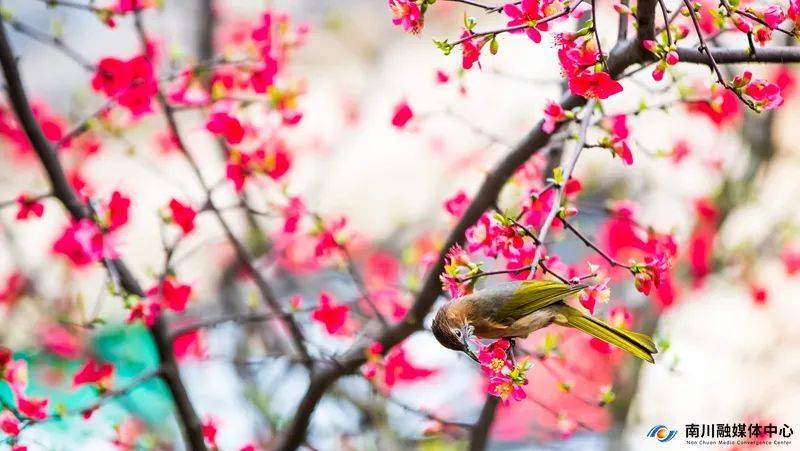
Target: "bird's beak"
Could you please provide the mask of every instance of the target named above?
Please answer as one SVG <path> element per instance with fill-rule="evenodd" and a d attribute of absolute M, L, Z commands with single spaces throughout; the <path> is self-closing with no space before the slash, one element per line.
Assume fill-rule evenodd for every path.
<path fill-rule="evenodd" d="M 472 351 L 469 346 L 470 330 L 467 330 L 466 326 L 462 332 L 462 342 L 465 355 L 466 354 L 473 360 L 477 363 L 481 363 L 478 358 Z"/>
<path fill-rule="evenodd" d="M 477 356 L 468 348 L 467 347 L 464 351 L 464 353 L 470 357 L 473 361 L 480 364 L 480 362 Z"/>

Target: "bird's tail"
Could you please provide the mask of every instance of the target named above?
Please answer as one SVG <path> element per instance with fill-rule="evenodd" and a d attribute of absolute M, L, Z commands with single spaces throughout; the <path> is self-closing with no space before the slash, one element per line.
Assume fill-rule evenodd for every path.
<path fill-rule="evenodd" d="M 611 326 L 570 306 L 564 305 L 559 310 L 555 322 L 564 326 L 573 327 L 605 342 L 620 348 L 640 359 L 653 363 L 654 359 L 652 355 L 658 352 L 652 338 L 646 335 Z"/>

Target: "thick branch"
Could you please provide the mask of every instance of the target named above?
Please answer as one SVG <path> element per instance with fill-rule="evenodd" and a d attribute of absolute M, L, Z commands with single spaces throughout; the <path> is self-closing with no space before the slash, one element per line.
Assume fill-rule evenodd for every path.
<path fill-rule="evenodd" d="M 443 270 L 446 254 L 453 245 L 463 243 L 467 229 L 478 220 L 483 213 L 494 205 L 505 183 L 520 166 L 549 142 L 551 135 L 542 131 L 543 121 L 539 121 L 515 148 L 489 173 L 469 206 L 449 235 L 439 254 L 436 265 L 429 270 L 422 287 L 407 315 L 402 322 L 386 330 L 377 340 L 388 350 L 422 327 L 422 321 L 441 293 L 439 275 Z M 312 376 L 309 386 L 296 411 L 294 419 L 289 423 L 275 449 L 283 451 L 297 449 L 303 442 L 316 406 L 328 388 L 344 375 L 354 372 L 365 360 L 365 344 L 346 353 L 336 364 L 322 369 Z M 611 51 L 606 64 L 607 70 L 612 77 L 618 77 L 630 66 L 647 58 L 640 42 L 634 39 L 617 44 Z M 566 111 L 583 105 L 588 101 L 581 96 L 569 95 L 562 100 L 561 105 Z M 656 0 L 647 0 L 654 16 Z"/>
<path fill-rule="evenodd" d="M 492 395 L 487 395 L 487 397 L 478 419 L 471 431 L 469 447 L 469 451 L 483 451 L 486 447 L 489 438 L 490 428 L 494 418 L 496 410 L 499 404 L 500 398 Z"/>
<path fill-rule="evenodd" d="M 32 112 L 11 47 L 8 40 L 4 24 L 0 20 L 0 62 L 7 86 L 8 97 L 17 118 L 46 172 L 52 186 L 53 194 L 65 207 L 75 220 L 89 217 L 90 210 L 73 189 L 69 183 L 56 153 L 44 135 Z M 169 388 L 177 407 L 178 417 L 188 446 L 193 450 L 206 450 L 199 418 L 194 410 L 185 387 L 181 381 L 164 320 L 160 318 L 150 330 L 161 360 L 162 377 Z M 139 296 L 144 296 L 144 292 L 125 264 L 119 258 L 107 262 L 109 271 L 117 276 L 122 287 L 129 293 Z"/>
<path fill-rule="evenodd" d="M 796 63 L 800 62 L 800 47 L 790 47 L 773 47 L 759 48 L 756 55 L 750 54 L 748 49 L 715 48 L 713 47 L 707 48 L 713 57 L 717 64 L 756 63 Z M 709 59 L 707 55 L 698 50 L 690 48 L 678 48 L 677 51 L 681 62 L 695 63 L 709 65 Z"/>

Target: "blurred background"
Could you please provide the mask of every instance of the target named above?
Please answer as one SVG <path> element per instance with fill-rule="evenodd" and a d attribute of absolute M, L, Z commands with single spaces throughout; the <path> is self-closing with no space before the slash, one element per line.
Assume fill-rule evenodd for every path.
<path fill-rule="evenodd" d="M 563 340 L 564 362 L 534 362 L 525 401 L 500 408 L 493 427 L 491 449 L 635 450 L 682 449 L 685 424 L 767 422 L 800 428 L 800 330 L 794 323 L 800 312 L 796 261 L 800 152 L 796 131 L 800 101 L 785 92 L 786 104 L 777 112 L 758 115 L 742 110 L 735 121 L 721 126 L 682 107 L 644 112 L 629 119 L 636 162 L 628 168 L 602 150 L 586 151 L 575 172 L 584 185 L 578 202 L 580 227 L 599 240 L 608 229 L 607 205 L 626 198 L 637 202 L 637 221 L 674 234 L 679 247 L 673 295 L 656 300 L 641 296 L 629 281 L 614 285 L 611 303 L 597 307 L 601 313 L 621 305 L 634 312 L 634 329 L 654 333 L 664 350 L 653 365 L 642 366 L 627 356 L 599 353 L 581 338 Z M 503 36 L 498 55 L 483 57 L 481 68 L 462 72 L 458 55 L 442 56 L 431 40 L 458 36 L 464 10 L 477 16 L 482 29 L 505 25 L 505 19 L 444 1 L 430 10 L 421 36 L 408 35 L 393 25 L 386 1 L 348 0 L 217 1 L 217 48 L 268 9 L 287 12 L 294 22 L 310 25 L 305 44 L 293 54 L 289 72 L 302 83 L 302 121 L 283 135 L 294 159 L 283 189 L 301 195 L 309 208 L 325 217 L 346 217 L 355 259 L 368 278 L 380 273 L 381 256 L 398 270 L 398 308 L 406 308 L 424 270 L 424 258 L 441 243 L 455 220 L 442 206 L 460 190 L 472 195 L 489 169 L 541 118 L 546 101 L 560 98 L 562 78 L 551 38 L 536 46 L 523 36 Z M 50 251 L 67 220 L 55 202 L 48 201 L 43 219 L 15 222 L 13 208 L 1 211 L 0 281 L 19 269 L 33 285 L 21 300 L 0 305 L 0 342 L 29 361 L 32 392 L 51 397 L 51 409 L 73 409 L 94 399 L 91 389 L 71 390 L 68 378 L 86 355 L 97 355 L 116 364 L 120 387 L 157 363 L 144 327 L 124 327 L 126 313 L 121 302 L 107 293 L 106 274 L 99 268 L 72 269 Z M 427 416 L 424 412 L 459 423 L 473 423 L 486 397 L 480 371 L 465 358 L 440 346 L 428 332 L 419 332 L 404 344 L 406 365 L 396 380 L 378 389 L 359 375 L 345 378 L 332 389 L 315 413 L 307 443 L 317 449 L 465 449 L 465 431 Z M 219 449 L 239 449 L 247 443 L 266 444 L 291 418 L 309 380 L 306 371 L 289 359 L 270 355 L 259 328 L 279 328 L 274 323 L 224 324 L 207 330 L 181 362 L 181 371 L 199 415 L 217 419 Z M 174 196 L 200 205 L 204 196 L 183 159 L 160 149 L 161 119 L 157 114 L 103 135 L 102 151 L 80 162 L 81 174 L 101 199 L 118 189 L 132 197 L 130 219 L 116 245 L 142 280 L 154 281 L 165 262 L 159 211 Z M 123 433 L 137 436 L 135 449 L 181 447 L 170 399 L 159 382 L 151 381 L 109 403 L 88 420 L 76 417 L 33 428 L 23 436 L 28 449 L 108 449 Z M 245 309 L 256 301 L 251 282 L 240 275 L 222 229 L 210 215 L 200 215 L 196 231 L 179 245 L 173 262 L 181 279 L 192 283 L 194 295 L 186 311 L 170 318 L 176 326 Z M 9 29 L 30 96 L 60 118 L 67 130 L 104 103 L 90 88 L 91 74 L 56 49 Z M 136 54 L 139 45 L 129 17 L 118 18 L 115 29 L 78 9 L 48 7 L 37 0 L 6 0 L 2 5 L 16 20 L 59 36 L 93 63 L 105 56 Z M 261 233 L 239 212 L 225 213 L 248 243 L 284 305 L 297 295 L 303 307 L 314 307 L 321 290 L 342 301 L 360 295 L 342 265 L 302 270 L 274 256 L 269 249 L 275 219 L 258 217 Z M 171 0 L 143 16 L 164 57 L 162 73 L 203 55 L 203 21 L 208 13 L 197 1 Z M 36 161 L 0 146 L 0 200 L 14 199 L 20 192 L 41 193 L 49 189 Z M 674 84 L 653 85 L 646 70 L 624 84 L 626 92 L 604 104 L 611 114 L 676 98 Z M 181 112 L 181 126 L 203 170 L 219 179 L 223 162 L 199 112 Z M 349 350 L 359 323 L 348 337 L 331 335 L 307 316 L 299 315 L 310 342 L 322 353 L 335 354 Z M 719 212 L 711 236 L 698 234 L 698 203 L 708 199 Z M 681 65 L 672 79 L 686 87 L 710 79 L 706 68 Z M 616 16 L 608 3 L 599 11 L 602 42 L 614 43 Z M 587 251 L 578 243 L 564 242 L 554 247 L 569 264 L 582 265 Z M 414 118 L 402 131 L 391 125 L 394 107 L 404 99 L 414 109 Z M 658 423 L 681 432 L 678 440 L 662 444 L 645 436 Z M 615 400 L 602 406 L 597 395 L 611 386 Z M 229 186 L 219 195 L 218 205 L 236 199 Z M 755 67 L 757 75 L 775 77 L 777 67 Z M 525 341 L 529 349 L 539 349 L 546 333 Z M 254 203 L 267 207 L 269 196 L 254 192 Z M 680 145 L 691 151 L 676 163 L 675 148 Z M 74 325 L 103 318 L 92 330 Z M 699 274 L 697 259 L 710 262 L 705 274 Z M 446 83 L 437 80 L 437 70 L 449 77 Z"/>

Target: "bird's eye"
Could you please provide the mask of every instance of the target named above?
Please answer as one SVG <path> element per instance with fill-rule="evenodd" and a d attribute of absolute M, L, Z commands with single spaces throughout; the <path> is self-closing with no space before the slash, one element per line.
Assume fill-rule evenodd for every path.
<path fill-rule="evenodd" d="M 461 338 L 461 334 L 462 334 L 461 330 L 456 328 L 457 329 L 452 329 L 452 333 L 458 338 Z"/>

